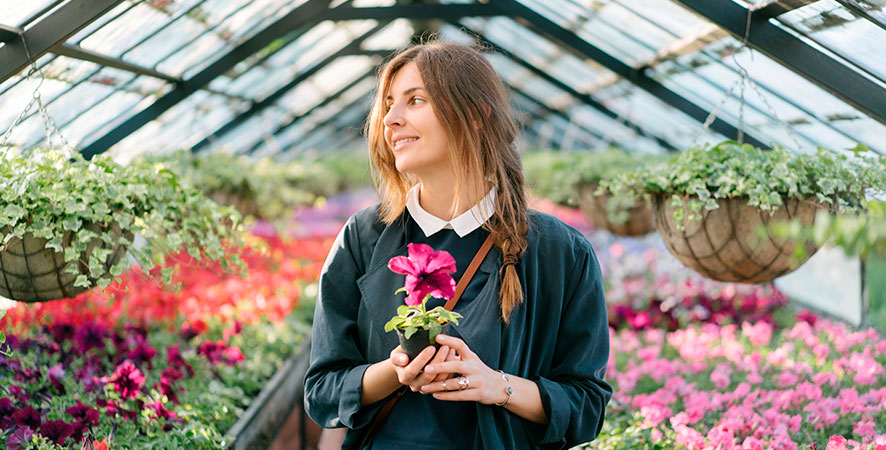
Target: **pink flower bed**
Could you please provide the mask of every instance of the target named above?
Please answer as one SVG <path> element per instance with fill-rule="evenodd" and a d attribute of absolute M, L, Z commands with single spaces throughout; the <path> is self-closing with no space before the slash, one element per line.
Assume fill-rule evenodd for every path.
<path fill-rule="evenodd" d="M 592 449 L 641 448 L 726 449 L 886 449 L 886 341 L 873 329 L 852 331 L 845 326 L 805 314 L 791 327 L 778 332 L 767 322 L 718 325 L 710 323 L 669 332 L 658 329 L 610 331 L 612 351 L 606 377 L 615 390 L 601 437 L 586 447 Z"/>

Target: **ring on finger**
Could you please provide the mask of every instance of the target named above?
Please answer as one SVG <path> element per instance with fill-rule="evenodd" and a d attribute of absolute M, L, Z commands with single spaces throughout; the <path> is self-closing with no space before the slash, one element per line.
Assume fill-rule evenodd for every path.
<path fill-rule="evenodd" d="M 459 387 L 459 390 L 464 390 L 469 388 L 469 381 L 467 377 L 463 376 L 462 376 L 457 379 L 457 383 Z"/>
<path fill-rule="evenodd" d="M 443 388 L 444 390 L 448 390 L 446 382 L 446 380 L 444 380 L 443 383 Z"/>

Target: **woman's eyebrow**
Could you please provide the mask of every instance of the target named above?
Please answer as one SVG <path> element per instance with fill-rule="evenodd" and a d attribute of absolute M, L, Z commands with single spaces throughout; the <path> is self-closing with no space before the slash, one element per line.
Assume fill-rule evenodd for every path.
<path fill-rule="evenodd" d="M 421 90 L 425 90 L 421 87 L 412 87 L 405 90 L 401 93 L 402 96 L 406 96 L 415 91 Z M 393 100 L 393 98 L 389 93 L 386 97 L 386 100 Z"/>

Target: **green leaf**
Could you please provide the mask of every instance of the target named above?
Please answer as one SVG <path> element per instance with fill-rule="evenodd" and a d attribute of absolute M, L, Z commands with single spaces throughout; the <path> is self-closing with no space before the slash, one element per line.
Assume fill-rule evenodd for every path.
<path fill-rule="evenodd" d="M 83 274 L 81 274 L 77 276 L 75 280 L 74 285 L 78 287 L 88 288 L 92 287 L 92 286 L 87 276 Z"/>
<path fill-rule="evenodd" d="M 161 271 L 161 278 L 163 283 L 166 284 L 170 284 L 172 280 L 172 278 L 175 268 L 173 267 L 164 267 Z"/>
<path fill-rule="evenodd" d="M 404 331 L 404 335 L 406 339 L 408 339 L 418 331 L 419 327 L 413 326 L 409 326 L 411 327 L 407 327 Z"/>

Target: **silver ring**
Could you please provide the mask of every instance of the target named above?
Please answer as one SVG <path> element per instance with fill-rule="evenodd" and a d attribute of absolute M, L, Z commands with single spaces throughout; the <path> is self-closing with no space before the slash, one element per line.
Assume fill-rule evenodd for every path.
<path fill-rule="evenodd" d="M 444 380 L 443 383 L 443 388 L 444 390 L 448 390 L 446 383 L 446 380 Z"/>
<path fill-rule="evenodd" d="M 463 376 L 462 376 L 457 379 L 457 383 L 459 387 L 459 390 L 464 390 L 469 388 L 469 381 L 467 377 Z"/>

